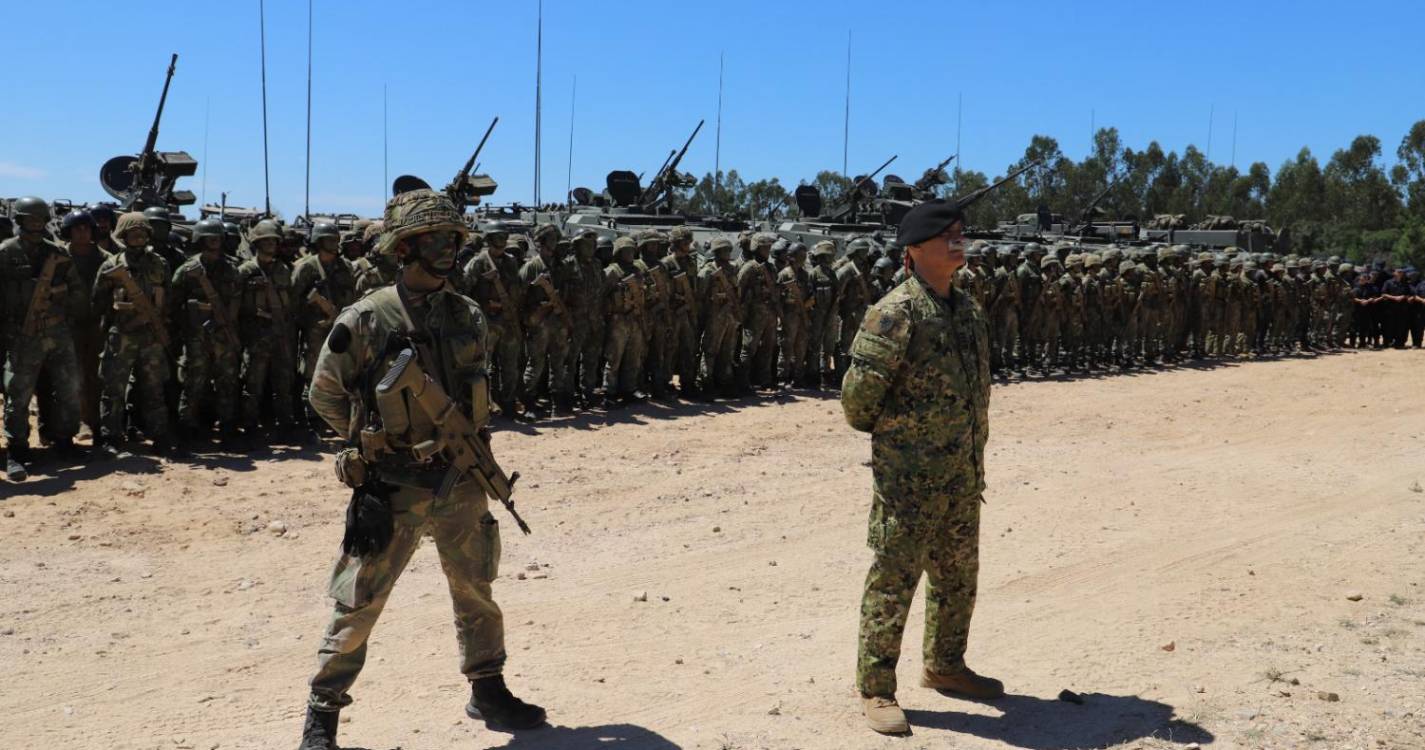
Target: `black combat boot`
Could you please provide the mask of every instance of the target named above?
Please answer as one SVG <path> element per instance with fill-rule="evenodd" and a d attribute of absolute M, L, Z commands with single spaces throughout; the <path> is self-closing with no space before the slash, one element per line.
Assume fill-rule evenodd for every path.
<path fill-rule="evenodd" d="M 535 728 L 546 721 L 546 711 L 542 708 L 522 701 L 511 694 L 501 675 L 472 680 L 472 697 L 465 710 L 472 719 L 483 719 L 488 727 L 518 730 Z"/>
<path fill-rule="evenodd" d="M 8 452 L 6 467 L 6 473 L 10 482 L 24 482 L 28 477 L 28 469 L 26 463 L 29 459 L 29 452 L 27 446 L 12 445 Z"/>
<path fill-rule="evenodd" d="M 87 458 L 87 451 L 80 447 L 74 444 L 72 438 L 62 438 L 55 441 L 51 447 L 52 451 L 59 457 L 68 461 L 79 461 Z"/>
<path fill-rule="evenodd" d="M 339 716 L 339 711 L 319 711 L 309 706 L 307 712 L 302 735 L 301 743 L 298 750 L 340 750 L 336 740 L 336 734 Z"/>

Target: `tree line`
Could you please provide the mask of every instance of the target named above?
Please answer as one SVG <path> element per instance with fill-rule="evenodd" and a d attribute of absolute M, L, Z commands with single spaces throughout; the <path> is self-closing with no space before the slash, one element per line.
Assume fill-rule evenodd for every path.
<path fill-rule="evenodd" d="M 1192 224 L 1212 215 L 1228 215 L 1240 220 L 1263 219 L 1278 232 L 1289 235 L 1293 252 L 1320 256 L 1340 254 L 1358 263 L 1379 260 L 1425 267 L 1425 122 L 1416 122 L 1394 148 L 1395 163 L 1387 164 L 1381 139 L 1373 135 L 1360 135 L 1330 155 L 1325 165 L 1306 147 L 1273 170 L 1266 162 L 1254 162 L 1244 170 L 1213 162 L 1193 144 L 1181 152 L 1165 151 L 1155 140 L 1139 151 L 1123 144 L 1116 127 L 1100 128 L 1095 134 L 1092 152 L 1077 162 L 1064 154 L 1055 138 L 1035 134 L 1019 160 L 1007 166 L 1002 175 L 1034 160 L 1043 163 L 970 209 L 970 225 L 987 228 L 1043 206 L 1072 220 L 1079 218 L 1090 203 L 1103 192 L 1095 214 L 1102 218 L 1147 221 L 1162 214 L 1179 215 Z M 682 189 L 678 204 L 692 213 L 734 215 L 753 220 L 776 219 L 798 215 L 790 190 L 775 177 L 748 182 L 735 169 L 717 174 L 706 173 L 693 187 Z M 850 189 L 854 179 L 828 169 L 809 181 L 821 190 L 824 205 L 834 205 Z M 992 182 L 994 175 L 956 168 L 940 191 L 942 195 L 963 194 Z"/>

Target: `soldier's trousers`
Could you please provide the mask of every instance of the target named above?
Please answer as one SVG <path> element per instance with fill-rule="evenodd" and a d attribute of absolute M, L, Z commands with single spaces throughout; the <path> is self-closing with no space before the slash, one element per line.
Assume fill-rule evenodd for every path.
<path fill-rule="evenodd" d="M 494 377 L 492 394 L 496 404 L 511 405 L 518 395 L 520 383 L 520 356 L 523 343 L 523 334 L 517 323 L 508 320 L 490 321 L 487 327 L 487 344 L 491 357 L 491 373 Z"/>
<path fill-rule="evenodd" d="M 290 426 L 294 420 L 293 390 L 295 368 L 290 347 L 274 334 L 274 338 L 249 342 L 244 355 L 242 417 L 244 426 L 248 429 L 255 429 L 259 423 L 264 399 L 270 396 L 272 403 L 272 414 L 276 423 L 281 426 Z"/>
<path fill-rule="evenodd" d="M 364 559 L 342 554 L 332 572 L 328 594 L 335 600 L 333 613 L 318 652 L 317 672 L 311 680 L 310 704 L 315 710 L 334 711 L 352 703 L 348 693 L 367 659 L 367 641 L 396 583 L 426 532 L 434 539 L 453 605 L 457 639 L 460 645 L 462 673 L 470 680 L 501 674 L 506 660 L 502 612 L 492 598 L 491 583 L 497 575 L 501 551 L 498 522 L 487 510 L 487 499 L 472 481 L 456 487 L 444 501 L 436 502 L 431 490 L 400 486 L 390 499 L 394 514 L 394 535 L 384 551 Z"/>
<path fill-rule="evenodd" d="M 29 446 L 29 407 L 42 372 L 53 392 L 52 409 L 46 420 L 46 434 L 52 439 L 71 439 L 77 433 L 79 425 L 80 381 L 78 361 L 72 337 L 67 327 L 60 327 L 39 335 L 10 341 L 4 372 L 3 432 L 10 446 Z"/>
<path fill-rule="evenodd" d="M 642 329 L 638 322 L 624 315 L 616 315 L 610 320 L 605 333 L 603 355 L 605 363 L 604 388 L 606 396 L 613 397 L 633 395 L 640 383 L 639 365 Z"/>
<path fill-rule="evenodd" d="M 993 336 L 994 346 L 991 351 L 992 359 L 992 366 L 998 369 L 1013 365 L 1016 358 L 1016 351 L 1019 345 L 1019 335 L 1018 312 L 1015 308 L 1008 308 L 1000 310 L 994 317 L 993 328 Z"/>
<path fill-rule="evenodd" d="M 809 320 L 809 325 L 807 333 L 807 344 L 803 361 L 803 372 L 806 378 L 815 385 L 819 383 L 824 369 L 824 353 L 828 335 L 827 326 L 828 319 L 826 313 L 814 311 Z"/>
<path fill-rule="evenodd" d="M 182 389 L 179 406 L 179 419 L 184 426 L 195 429 L 203 427 L 204 407 L 211 400 L 214 412 L 223 427 L 236 426 L 236 413 L 239 383 L 240 353 L 219 336 L 191 337 L 185 344 L 179 367 Z M 312 372 L 310 363 L 305 372 Z"/>
<path fill-rule="evenodd" d="M 772 386 L 774 379 L 774 356 L 777 343 L 777 316 L 773 312 L 753 308 L 742 332 L 738 382 L 741 387 L 760 386 Z"/>
<path fill-rule="evenodd" d="M 685 311 L 677 314 L 671 322 L 670 331 L 670 359 L 673 371 L 678 376 L 680 389 L 686 393 L 697 389 L 698 347 L 699 339 L 695 325 L 689 312 Z"/>
<path fill-rule="evenodd" d="M 564 370 L 568 354 L 570 333 L 562 324 L 546 319 L 543 324 L 527 326 L 526 354 L 527 358 L 523 381 L 523 390 L 526 398 L 532 400 L 537 396 L 540 383 L 547 376 L 551 394 L 557 396 L 570 396 L 573 392 L 562 389 L 570 383 L 563 382 L 560 375 Z"/>
<path fill-rule="evenodd" d="M 923 662 L 925 668 L 940 674 L 954 673 L 965 667 L 964 657 L 977 589 L 980 495 L 955 500 L 950 515 L 933 534 L 924 536 L 929 542 L 890 538 L 875 544 L 876 530 L 872 530 L 874 558 L 865 582 L 860 617 L 856 687 L 866 696 L 894 696 L 897 687 L 896 672 L 903 633 L 914 594 L 923 573 L 927 576 Z"/>
<path fill-rule="evenodd" d="M 599 385 L 602 375 L 600 367 L 602 363 L 605 334 L 603 321 L 593 319 L 589 314 L 582 317 L 576 316 L 575 330 L 570 343 L 569 354 L 564 371 L 565 384 L 560 388 L 560 392 L 591 394 Z"/>
<path fill-rule="evenodd" d="M 299 332 L 303 345 L 302 366 L 301 371 L 302 377 L 301 400 L 304 405 L 308 401 L 310 385 L 313 375 L 318 355 L 330 332 L 332 327 L 319 322 L 308 326 L 305 330 Z"/>
<path fill-rule="evenodd" d="M 778 367 L 778 377 L 784 382 L 796 384 L 803 380 L 805 372 L 805 361 L 808 344 L 807 336 L 810 325 L 808 319 L 804 316 L 794 314 L 783 317 L 779 340 L 780 360 Z"/>
<path fill-rule="evenodd" d="M 122 440 L 125 433 L 124 425 L 125 407 L 131 375 L 136 382 L 137 398 L 144 431 L 154 441 L 167 436 L 169 415 L 165 398 L 165 385 L 169 376 L 169 357 L 163 346 L 145 331 L 132 335 L 127 335 L 116 329 L 110 329 L 100 363 L 100 378 L 103 387 L 100 406 L 101 436 L 111 442 Z"/>
<path fill-rule="evenodd" d="M 864 307 L 853 315 L 844 315 L 840 316 L 838 338 L 835 355 L 836 378 L 839 383 L 844 377 L 850 363 L 850 352 L 851 346 L 858 331 L 865 313 Z"/>
<path fill-rule="evenodd" d="M 731 314 L 717 313 L 710 318 L 704 330 L 702 342 L 702 365 L 701 369 L 702 389 L 726 392 L 736 385 L 735 378 L 736 353 L 739 340 L 738 333 L 738 324 Z"/>
<path fill-rule="evenodd" d="M 78 326 L 74 332 L 74 345 L 79 373 L 80 393 L 80 416 L 83 422 L 88 425 L 93 435 L 98 435 L 100 430 L 99 409 L 102 387 L 99 375 L 99 364 L 104 342 L 103 332 L 96 325 Z"/>
<path fill-rule="evenodd" d="M 657 395 L 664 393 L 671 379 L 671 366 L 669 355 L 670 332 L 668 323 L 664 317 L 668 313 L 664 310 L 652 312 L 645 325 L 645 337 L 642 349 L 642 375 L 648 384 L 652 394 Z"/>
<path fill-rule="evenodd" d="M 1019 363 L 1022 367 L 1038 367 L 1038 358 L 1042 349 L 1042 341 L 1039 337 L 1043 324 L 1042 316 L 1038 314 L 1036 310 L 1021 308 L 1018 312 L 1019 336 L 1019 348 L 1020 352 Z"/>

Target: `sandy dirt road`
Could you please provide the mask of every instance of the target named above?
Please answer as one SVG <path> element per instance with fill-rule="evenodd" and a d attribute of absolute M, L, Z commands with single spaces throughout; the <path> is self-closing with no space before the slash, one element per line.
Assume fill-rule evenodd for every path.
<path fill-rule="evenodd" d="M 381 620 L 339 736 L 344 745 L 375 750 L 457 748 L 1028 748 L 1425 748 L 1425 424 L 1419 415 L 1425 359 L 1419 352 L 1375 352 L 995 387 L 982 534 L 981 590 L 968 659 L 974 668 L 1003 678 L 1012 695 L 992 705 L 954 700 L 917 687 L 921 607 L 913 611 L 900 676 L 914 736 L 882 739 L 863 727 L 852 684 L 857 605 L 869 554 L 863 543 L 870 481 L 868 438 L 846 428 L 836 400 L 815 395 L 715 406 L 656 406 L 497 433 L 496 452 L 523 475 L 518 498 L 536 533 L 522 539 L 507 520 L 497 597 L 506 612 L 511 686 L 549 709 L 553 727 L 517 736 L 493 733 L 467 719 L 448 599 L 433 548 L 420 549 Z M 328 610 L 324 584 L 340 538 L 344 500 L 324 452 L 276 450 L 253 459 L 216 456 L 188 464 L 129 461 L 127 475 L 80 469 L 0 488 L 0 665 L 0 748 L 295 748 L 313 656 Z M 1082 695 L 1082 705 L 1056 699 L 1066 689 Z"/>

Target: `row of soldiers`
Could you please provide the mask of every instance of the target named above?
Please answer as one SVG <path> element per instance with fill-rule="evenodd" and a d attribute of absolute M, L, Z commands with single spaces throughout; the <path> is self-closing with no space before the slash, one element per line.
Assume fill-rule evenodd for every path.
<path fill-rule="evenodd" d="M 708 243 L 706 256 L 695 251 L 693 234 L 686 226 L 613 238 L 586 229 L 567 239 L 554 225 L 538 226 L 529 239 L 494 221 L 464 249 L 457 286 L 479 304 L 489 320 L 495 402 L 505 415 L 527 417 L 601 404 L 615 407 L 647 397 L 663 400 L 676 392 L 686 398 L 726 398 L 784 386 L 817 387 L 836 382 L 863 310 L 890 286 L 890 274 L 872 274 L 869 240 L 852 241 L 847 258 L 835 265 L 835 244 L 827 240 L 810 249 L 766 233 L 743 233 L 736 241 L 722 236 Z"/>
<path fill-rule="evenodd" d="M 1386 281 L 1382 269 L 1358 268 L 1335 257 L 1325 260 L 1232 250 L 1196 253 L 1182 245 L 1142 248 L 1061 246 L 1052 248 L 1040 243 L 998 245 L 977 241 L 966 250 L 967 264 L 957 273 L 956 284 L 970 293 L 990 316 L 992 368 L 1001 372 L 1041 372 L 1174 362 L 1182 359 L 1277 354 L 1338 349 L 1346 346 L 1405 345 L 1405 332 L 1425 327 L 1425 287 L 1411 268 L 1400 268 Z"/>
<path fill-rule="evenodd" d="M 295 256 L 288 234 L 274 220 L 259 221 L 243 236 L 215 218 L 195 223 L 188 243 L 177 237 L 165 208 L 118 214 L 107 208 L 70 212 L 53 228 L 50 207 L 40 198 L 21 198 L 10 207 L 14 236 L 0 243 L 0 320 L 5 368 L 3 425 L 7 446 L 7 475 L 16 481 L 26 478 L 30 456 L 29 410 L 32 398 L 38 402 L 40 438 L 62 457 L 82 457 L 73 441 L 84 422 L 100 456 L 122 456 L 140 432 L 158 454 L 183 452 L 189 444 L 209 438 L 215 426 L 226 446 L 241 447 L 267 437 L 309 439 L 313 435 L 294 405 L 336 315 L 358 295 L 356 259 L 363 255 L 360 237 L 344 236 L 331 224 L 318 224 L 309 231 L 306 255 Z"/>

